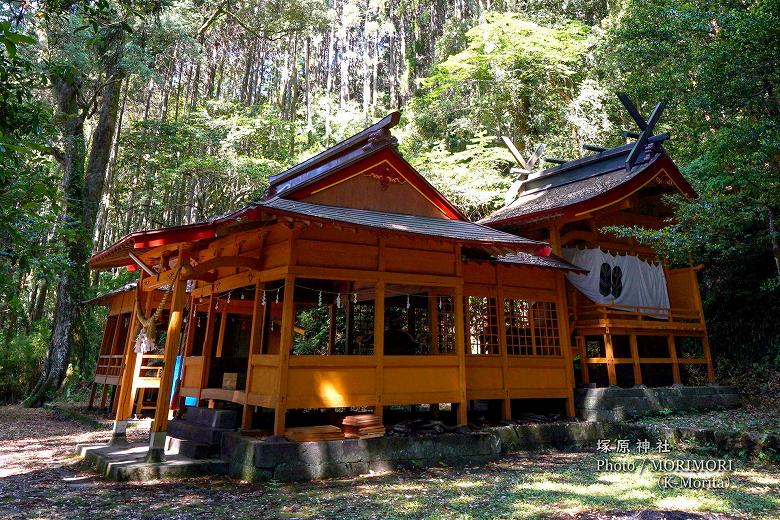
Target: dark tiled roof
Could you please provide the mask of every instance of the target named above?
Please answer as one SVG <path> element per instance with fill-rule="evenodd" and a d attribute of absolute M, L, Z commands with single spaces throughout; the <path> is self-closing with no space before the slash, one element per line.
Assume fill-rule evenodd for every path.
<path fill-rule="evenodd" d="M 253 207 L 269 209 L 271 213 L 282 213 L 365 227 L 466 242 L 487 247 L 491 246 L 530 247 L 547 245 L 542 242 L 535 241 L 493 229 L 473 222 L 435 218 L 322 205 L 284 199 L 277 198 L 254 204 Z"/>
<path fill-rule="evenodd" d="M 133 290 L 137 287 L 137 282 L 132 282 L 123 286 L 103 294 L 94 297 L 88 300 L 83 301 L 82 304 L 99 305 L 108 304 L 108 299 L 113 296 L 119 294 L 129 291 Z"/>
<path fill-rule="evenodd" d="M 556 255 L 551 254 L 550 256 L 546 257 L 523 252 L 504 255 L 496 257 L 495 261 L 499 263 L 518 264 L 536 267 L 551 268 L 581 273 L 586 274 L 588 271 L 577 266 Z"/>
<path fill-rule="evenodd" d="M 566 207 L 582 202 L 619 186 L 638 175 L 643 168 L 636 168 L 629 172 L 624 169 L 610 172 L 548 189 L 538 190 L 521 194 L 513 203 L 498 210 L 479 222 L 489 224 L 523 216 Z"/>
<path fill-rule="evenodd" d="M 373 125 L 341 142 L 277 175 L 272 175 L 269 179 L 269 187 L 264 198 L 271 198 L 303 184 L 307 184 L 338 168 L 343 167 L 367 155 L 388 146 L 393 142 L 388 133 L 386 139 L 372 144 L 371 139 L 378 132 L 387 131 L 398 123 L 401 113 L 396 111 L 388 115 Z"/>
<path fill-rule="evenodd" d="M 532 175 L 523 183 L 520 194 L 514 202 L 496 211 L 479 222 L 485 224 L 497 224 L 511 220 L 521 220 L 525 217 L 542 213 L 550 216 L 576 204 L 582 203 L 625 184 L 645 172 L 659 159 L 666 158 L 671 162 L 659 143 L 664 136 L 658 136 L 648 145 L 630 170 L 626 169 L 626 159 L 632 148 L 633 143 L 611 149 L 544 170 L 538 174 Z M 679 175 L 679 181 L 685 185 L 680 187 L 691 196 L 695 194 L 689 184 Z"/>

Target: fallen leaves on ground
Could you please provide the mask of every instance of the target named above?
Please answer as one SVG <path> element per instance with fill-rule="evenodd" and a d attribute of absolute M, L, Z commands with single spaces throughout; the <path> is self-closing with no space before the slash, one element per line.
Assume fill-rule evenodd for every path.
<path fill-rule="evenodd" d="M 597 455 L 591 452 L 537 452 L 512 454 L 496 462 L 477 467 L 441 468 L 316 482 L 247 484 L 219 476 L 139 483 L 120 483 L 105 481 L 71 457 L 76 444 L 105 442 L 111 434 L 108 429 L 95 429 L 47 410 L 0 406 L 0 518 L 127 518 L 168 519 L 216 518 L 514 518 L 604 519 L 608 518 L 671 519 L 771 518 L 780 515 L 780 472 L 777 467 L 742 467 L 732 475 L 733 486 L 726 490 L 660 490 L 651 474 L 599 473 L 596 468 Z M 130 440 L 144 440 L 146 432 L 130 429 Z"/>

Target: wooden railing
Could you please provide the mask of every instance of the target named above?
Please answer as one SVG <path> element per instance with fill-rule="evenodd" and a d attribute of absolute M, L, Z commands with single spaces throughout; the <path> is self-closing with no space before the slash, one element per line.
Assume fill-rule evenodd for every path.
<path fill-rule="evenodd" d="M 99 355 L 95 373 L 96 376 L 119 376 L 121 373 L 123 355 Z"/>
<path fill-rule="evenodd" d="M 153 354 L 145 354 L 141 356 L 141 363 L 139 375 L 140 378 L 155 379 L 159 379 L 162 369 L 162 364 L 154 365 L 150 363 L 154 360 L 162 361 L 164 357 L 163 355 Z"/>
<path fill-rule="evenodd" d="M 695 326 L 704 326 L 704 319 L 700 310 L 693 308 L 678 308 L 648 307 L 624 305 L 602 305 L 589 302 L 585 303 L 580 300 L 576 307 L 572 309 L 571 317 L 573 327 L 626 325 L 647 326 L 651 328 L 673 328 L 678 325 Z"/>

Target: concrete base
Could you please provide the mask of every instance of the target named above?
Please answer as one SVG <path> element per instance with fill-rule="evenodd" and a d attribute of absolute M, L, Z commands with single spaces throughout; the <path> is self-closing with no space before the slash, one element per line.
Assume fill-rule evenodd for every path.
<path fill-rule="evenodd" d="M 149 463 L 144 461 L 149 447 L 145 442 L 120 445 L 78 445 L 77 454 L 95 467 L 99 474 L 111 480 L 118 481 L 145 481 L 163 478 L 170 478 L 217 474 L 227 474 L 228 464 L 220 459 L 192 460 L 174 451 L 165 451 L 165 461 L 156 463 Z"/>
<path fill-rule="evenodd" d="M 641 386 L 626 388 L 614 386 L 606 388 L 580 388 L 575 391 L 575 403 L 578 417 L 587 421 L 620 421 L 654 413 L 663 409 L 678 410 L 693 410 L 728 409 L 740 407 L 739 395 L 735 388 L 712 385 L 710 386 L 679 386 L 652 388 Z"/>
<path fill-rule="evenodd" d="M 247 481 L 265 481 L 269 480 L 294 481 L 341 477 L 349 477 L 398 469 L 413 469 L 438 466 L 459 466 L 485 463 L 499 459 L 501 449 L 499 437 L 493 431 L 463 434 L 447 434 L 428 437 L 407 438 L 403 437 L 389 437 L 370 439 L 349 439 L 325 442 L 292 442 L 285 440 L 276 441 L 244 437 L 237 433 L 224 433 L 222 445 L 222 457 L 229 462 L 230 475 Z"/>

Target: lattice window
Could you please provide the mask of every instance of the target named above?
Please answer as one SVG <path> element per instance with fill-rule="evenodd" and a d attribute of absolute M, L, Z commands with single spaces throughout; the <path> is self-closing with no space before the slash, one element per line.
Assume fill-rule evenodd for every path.
<path fill-rule="evenodd" d="M 551 302 L 535 302 L 531 307 L 533 319 L 536 344 L 536 351 L 537 355 L 546 356 L 561 356 L 561 347 L 556 304 Z"/>
<path fill-rule="evenodd" d="M 496 302 L 495 297 L 469 296 L 464 299 L 468 318 L 466 330 L 466 350 L 468 354 L 499 354 Z"/>
<path fill-rule="evenodd" d="M 361 302 L 352 305 L 352 322 L 353 330 L 351 336 L 353 344 L 351 350 L 352 354 L 367 355 L 373 354 L 374 315 L 374 307 L 373 302 Z"/>
<path fill-rule="evenodd" d="M 517 299 L 505 299 L 504 304 L 507 346 L 509 355 L 516 355 L 561 356 L 561 347 L 556 304 L 552 302 L 533 302 Z"/>
<path fill-rule="evenodd" d="M 529 301 L 513 299 L 505 299 L 504 303 L 505 321 L 505 325 L 508 353 L 510 355 L 534 355 L 533 338 L 531 326 L 530 306 Z"/>
<path fill-rule="evenodd" d="M 438 296 L 436 303 L 438 311 L 437 336 L 438 340 L 439 353 L 456 353 L 455 338 L 455 314 L 453 298 L 448 296 Z"/>

